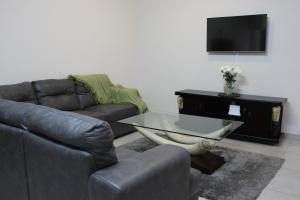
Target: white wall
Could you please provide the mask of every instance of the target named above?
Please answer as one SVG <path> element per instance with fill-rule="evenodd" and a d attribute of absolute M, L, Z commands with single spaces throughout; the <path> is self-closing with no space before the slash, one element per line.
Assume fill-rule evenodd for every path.
<path fill-rule="evenodd" d="M 25 0 L 0 0 L 0 84 L 13 83 L 28 80 L 34 80 L 48 78 L 60 78 L 65 77 L 70 74 L 99 73 L 107 73 L 115 80 L 126 84 L 128 78 L 127 73 L 133 65 L 133 45 L 134 1 L 130 0 Z"/>
<path fill-rule="evenodd" d="M 204 90 L 221 91 L 223 84 L 219 68 L 223 65 L 236 65 L 243 69 L 244 78 L 241 82 L 240 89 L 242 93 L 271 96 L 285 97 L 289 99 L 284 116 L 284 132 L 300 134 L 300 94 L 299 90 L 300 80 L 300 69 L 299 62 L 300 42 L 299 14 L 300 0 L 228 0 L 224 1 L 216 0 L 136 0 L 136 17 L 137 21 L 136 28 L 137 35 L 136 64 L 136 84 L 152 110 L 158 110 L 172 112 L 177 112 L 176 98 L 173 91 L 187 88 Z M 215 55 L 206 53 L 206 19 L 210 17 L 255 14 L 263 14 L 268 13 L 269 21 L 268 43 L 266 55 Z"/>
<path fill-rule="evenodd" d="M 184 0 L 25 0 L 0 0 L 0 84 L 8 84 L 28 80 L 65 77 L 69 74 L 106 73 L 110 75 L 113 81 L 126 85 L 139 88 L 150 109 L 171 112 L 177 112 L 176 99 L 174 91 L 187 88 L 217 91 L 221 91 L 223 84 L 219 69 L 221 65 L 236 65 L 243 69 L 244 78 L 240 86 L 240 92 L 259 95 L 280 96 L 289 98 L 284 117 L 284 132 L 300 134 L 300 95 L 297 87 L 300 83 L 299 72 L 300 29 L 298 21 L 300 4 L 299 0 Z M 257 13 L 267 13 L 269 17 L 268 50 L 266 55 L 214 55 L 206 53 L 206 17 L 253 14 Z"/>

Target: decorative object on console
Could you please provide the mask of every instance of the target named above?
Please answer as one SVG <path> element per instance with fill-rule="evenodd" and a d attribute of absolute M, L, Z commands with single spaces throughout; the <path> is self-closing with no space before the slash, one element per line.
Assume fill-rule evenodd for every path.
<path fill-rule="evenodd" d="M 180 96 L 177 97 L 178 108 L 181 109 L 183 108 L 183 98 Z"/>
<path fill-rule="evenodd" d="M 224 67 L 221 67 L 221 72 L 225 81 L 224 89 L 224 93 L 222 95 L 222 93 L 219 95 L 223 96 L 227 96 L 234 97 L 234 96 L 238 97 L 239 95 L 235 93 L 234 94 L 234 90 L 236 79 L 241 73 L 241 69 L 237 67 L 226 66 L 222 66 Z"/>

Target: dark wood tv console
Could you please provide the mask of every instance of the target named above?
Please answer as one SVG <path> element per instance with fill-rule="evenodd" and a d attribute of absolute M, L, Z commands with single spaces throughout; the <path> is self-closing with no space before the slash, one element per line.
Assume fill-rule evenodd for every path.
<path fill-rule="evenodd" d="M 233 98 L 229 97 L 220 97 L 218 92 L 213 92 L 187 89 L 187 90 L 176 91 L 174 94 L 180 96 L 183 100 L 183 107 L 179 111 L 180 113 L 185 114 L 225 119 L 230 119 L 242 121 L 245 123 L 232 134 L 227 137 L 231 138 L 245 140 L 262 143 L 271 144 L 278 144 L 282 135 L 281 129 L 283 108 L 284 103 L 287 102 L 287 98 L 281 98 L 249 95 L 242 94 L 238 97 Z M 229 111 L 230 105 L 235 105 L 240 107 L 240 115 L 228 115 Z"/>

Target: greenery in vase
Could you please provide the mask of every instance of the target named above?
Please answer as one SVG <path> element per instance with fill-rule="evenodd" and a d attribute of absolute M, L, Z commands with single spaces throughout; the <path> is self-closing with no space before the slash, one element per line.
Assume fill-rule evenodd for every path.
<path fill-rule="evenodd" d="M 236 81 L 237 76 L 241 74 L 241 69 L 237 67 L 226 66 L 222 66 L 224 67 L 221 67 L 221 72 L 226 83 L 224 89 L 225 94 L 229 96 L 231 96 L 233 93 L 234 88 L 234 84 Z"/>
<path fill-rule="evenodd" d="M 227 66 L 223 66 L 222 68 L 221 66 L 221 72 L 223 75 L 224 80 L 228 83 L 230 84 L 234 84 L 236 81 L 237 76 L 241 74 L 241 72 L 242 72 L 240 68 L 236 67 Z"/>

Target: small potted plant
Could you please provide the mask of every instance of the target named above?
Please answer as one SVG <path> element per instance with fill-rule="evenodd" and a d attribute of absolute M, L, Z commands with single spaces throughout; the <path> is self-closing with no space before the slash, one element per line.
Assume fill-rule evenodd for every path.
<path fill-rule="evenodd" d="M 240 96 L 236 94 L 234 92 L 235 83 L 237 79 L 237 78 L 241 73 L 242 72 L 240 68 L 236 67 L 228 66 L 224 66 L 222 67 L 221 68 L 221 72 L 225 81 L 224 90 L 224 94 L 227 96 Z"/>

